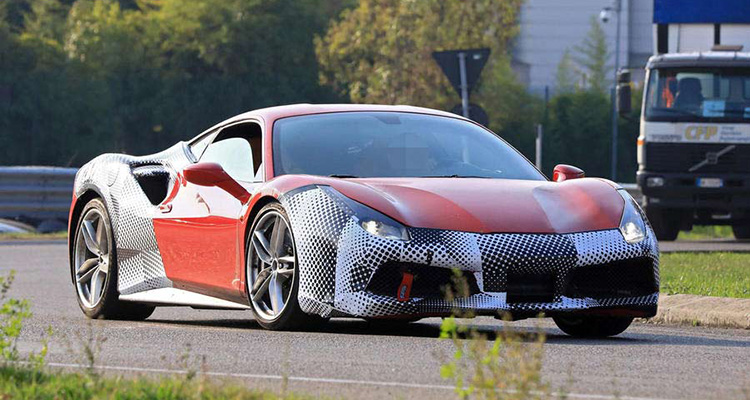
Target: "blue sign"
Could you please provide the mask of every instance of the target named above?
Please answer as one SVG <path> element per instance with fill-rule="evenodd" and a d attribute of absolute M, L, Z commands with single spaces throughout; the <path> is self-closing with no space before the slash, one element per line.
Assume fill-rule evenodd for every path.
<path fill-rule="evenodd" d="M 654 23 L 659 24 L 686 23 L 705 23 L 715 24 L 726 23 L 750 23 L 750 0 L 654 0 Z"/>

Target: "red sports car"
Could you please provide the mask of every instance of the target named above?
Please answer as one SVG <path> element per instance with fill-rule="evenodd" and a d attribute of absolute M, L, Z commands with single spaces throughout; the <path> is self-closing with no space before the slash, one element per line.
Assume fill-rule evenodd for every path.
<path fill-rule="evenodd" d="M 510 315 L 514 320 L 545 313 L 566 333 L 579 336 L 609 336 L 625 331 L 634 317 L 654 316 L 658 297 L 658 250 L 655 236 L 637 203 L 617 184 L 601 179 L 583 178 L 583 172 L 573 167 L 558 165 L 551 182 L 511 146 L 483 126 L 453 114 L 417 107 L 362 105 L 294 105 L 255 110 L 229 119 L 190 140 L 153 155 L 139 157 L 116 154 L 101 155 L 82 167 L 76 176 L 69 228 L 70 268 L 80 307 L 91 318 L 146 319 L 158 305 L 182 305 L 200 308 L 251 309 L 260 325 L 272 329 L 292 329 L 332 317 L 360 317 L 369 319 L 410 321 L 429 316 L 446 316 L 461 310 L 474 315 Z"/>

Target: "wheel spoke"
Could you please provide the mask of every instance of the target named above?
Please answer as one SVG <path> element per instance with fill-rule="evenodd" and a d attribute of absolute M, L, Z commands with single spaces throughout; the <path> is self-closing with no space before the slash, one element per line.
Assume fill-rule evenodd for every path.
<path fill-rule="evenodd" d="M 255 281 L 251 290 L 251 296 L 253 301 L 257 301 L 261 297 L 267 292 L 271 279 L 272 272 L 270 267 L 261 271 L 258 275 Z"/>
<path fill-rule="evenodd" d="M 108 239 L 106 233 L 106 229 L 103 217 L 100 216 L 97 223 L 96 232 L 96 241 L 98 245 L 100 252 L 104 253 L 108 253 Z"/>
<path fill-rule="evenodd" d="M 76 273 L 79 276 L 85 275 L 85 274 L 98 265 L 98 258 L 91 258 L 87 260 L 81 265 Z"/>
<path fill-rule="evenodd" d="M 295 261 L 295 257 L 292 255 L 287 255 L 278 258 L 278 262 L 282 264 L 293 264 Z"/>
<path fill-rule="evenodd" d="M 284 242 L 284 238 L 286 231 L 286 224 L 284 220 L 279 216 L 275 218 L 273 230 L 271 236 L 271 254 L 275 256 L 282 254 L 282 247 Z"/>
<path fill-rule="evenodd" d="M 96 231 L 91 221 L 84 220 L 82 226 L 81 232 L 83 236 L 86 246 L 90 252 L 98 255 L 100 252 L 100 250 L 96 240 Z"/>
<path fill-rule="evenodd" d="M 89 300 L 92 305 L 93 306 L 96 301 L 100 296 L 100 293 L 103 286 L 100 281 L 102 276 L 96 268 L 95 272 L 91 279 L 90 292 L 90 296 Z"/>
<path fill-rule="evenodd" d="M 99 264 L 99 268 L 98 268 L 102 273 L 107 274 L 108 272 L 109 264 L 108 259 L 108 255 L 104 255 L 103 257 L 102 255 L 102 260 Z"/>
<path fill-rule="evenodd" d="M 280 313 L 284 306 L 284 301 L 283 297 L 282 284 L 281 280 L 279 280 L 277 274 L 273 274 L 269 280 L 270 281 L 269 288 L 269 295 L 271 302 L 271 307 L 275 314 Z"/>
<path fill-rule="evenodd" d="M 293 276 L 295 270 L 291 269 L 278 269 L 277 272 L 278 278 L 282 281 L 284 281 L 289 278 Z"/>
<path fill-rule="evenodd" d="M 92 277 L 99 269 L 95 267 L 98 265 L 98 261 L 96 259 L 93 259 L 86 261 L 79 271 L 79 277 L 77 278 L 77 282 L 80 283 L 92 281 Z M 88 269 L 84 272 L 80 272 L 83 270 L 84 266 Z M 93 266 L 90 264 L 86 265 L 93 260 Z"/>
<path fill-rule="evenodd" d="M 255 231 L 253 237 L 252 243 L 256 253 L 263 263 L 269 264 L 272 262 L 272 258 L 271 254 L 269 250 L 269 245 L 268 241 L 264 235 L 262 231 Z"/>

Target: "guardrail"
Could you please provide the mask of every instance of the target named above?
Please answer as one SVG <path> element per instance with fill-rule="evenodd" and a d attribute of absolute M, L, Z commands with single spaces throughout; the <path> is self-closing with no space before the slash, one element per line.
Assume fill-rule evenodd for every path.
<path fill-rule="evenodd" d="M 21 167 L 0 167 L 0 218 L 10 218 L 28 221 L 35 225 L 46 220 L 67 220 L 72 197 L 73 184 L 77 168 L 72 168 L 25 166 Z"/>

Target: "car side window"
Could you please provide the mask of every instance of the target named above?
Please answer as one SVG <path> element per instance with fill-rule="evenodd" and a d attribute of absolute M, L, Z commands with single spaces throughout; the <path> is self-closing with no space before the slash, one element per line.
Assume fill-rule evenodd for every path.
<path fill-rule="evenodd" d="M 249 122 L 230 126 L 221 130 L 214 140 L 206 149 L 200 159 L 201 162 L 217 162 L 234 180 L 249 182 L 257 182 L 262 181 L 262 134 L 259 124 Z"/>
<path fill-rule="evenodd" d="M 216 130 L 204 135 L 189 145 L 191 151 L 196 159 L 200 159 L 203 153 L 215 135 L 216 134 Z"/>

